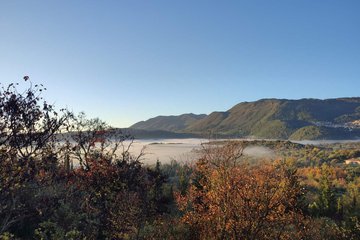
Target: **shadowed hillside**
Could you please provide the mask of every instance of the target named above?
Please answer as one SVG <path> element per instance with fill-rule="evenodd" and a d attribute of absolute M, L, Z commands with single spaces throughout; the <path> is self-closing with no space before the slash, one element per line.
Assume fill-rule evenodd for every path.
<path fill-rule="evenodd" d="M 131 128 L 139 129 L 152 130 L 176 131 L 178 131 L 182 130 L 186 128 L 197 121 L 202 119 L 206 117 L 206 115 L 204 114 L 196 115 L 191 113 L 189 114 L 183 114 L 179 116 L 160 116 L 144 121 L 139 122 L 131 126 Z"/>

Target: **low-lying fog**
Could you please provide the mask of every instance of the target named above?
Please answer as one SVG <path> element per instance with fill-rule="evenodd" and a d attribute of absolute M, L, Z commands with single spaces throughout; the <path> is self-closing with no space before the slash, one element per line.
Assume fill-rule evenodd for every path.
<path fill-rule="evenodd" d="M 136 140 L 133 144 L 130 152 L 135 155 L 139 154 L 143 148 L 145 154 L 142 158 L 142 162 L 146 164 L 154 164 L 158 160 L 163 163 L 167 163 L 174 159 L 180 162 L 185 162 L 193 160 L 198 157 L 198 151 L 195 150 L 201 150 L 201 144 L 209 141 L 205 139 L 164 139 L 160 140 Z M 275 154 L 272 150 L 266 147 L 258 146 L 250 146 L 245 148 L 243 152 L 244 155 L 256 158 L 274 158 Z"/>
<path fill-rule="evenodd" d="M 163 163 L 167 163 L 174 159 L 181 162 L 186 161 L 190 161 L 196 159 L 198 156 L 197 150 L 201 149 L 201 143 L 206 143 L 210 140 L 204 139 L 197 139 L 192 138 L 188 139 L 149 139 L 139 139 L 134 142 L 130 152 L 136 155 L 140 153 L 143 148 L 145 154 L 142 159 L 143 164 L 154 164 L 158 160 Z M 276 156 L 273 150 L 266 147 L 258 146 L 250 146 L 245 148 L 243 153 L 247 156 L 257 158 L 275 158 Z M 311 144 L 316 145 L 321 144 L 341 142 L 353 142 L 353 140 L 322 140 L 318 141 L 295 141 L 293 142 L 304 144 Z M 354 141 L 360 141 L 359 139 Z"/>
<path fill-rule="evenodd" d="M 131 154 L 138 155 L 143 149 L 144 155 L 142 158 L 142 162 L 146 164 L 154 164 L 158 160 L 163 163 L 167 163 L 174 159 L 181 162 L 194 160 L 197 156 L 196 150 L 201 148 L 201 144 L 208 141 L 204 139 L 168 139 L 146 140 L 140 140 L 135 140 L 130 150 Z"/>
<path fill-rule="evenodd" d="M 145 164 L 153 165 L 158 160 L 163 163 L 168 163 L 172 160 L 175 160 L 179 162 L 186 162 L 194 160 L 199 157 L 199 150 L 201 150 L 203 143 L 208 143 L 209 139 L 188 138 L 190 139 L 138 139 L 133 142 L 130 149 L 130 153 L 136 156 L 142 152 L 144 153 L 140 160 Z M 268 147 L 260 146 L 249 146 L 244 149 L 243 154 L 248 157 L 262 159 L 269 158 L 273 159 L 276 158 L 276 153 Z M 320 141 L 293 141 L 297 143 L 317 145 L 321 144 L 351 142 L 360 142 L 360 140 L 338 140 L 340 141 L 332 140 L 322 140 Z M 130 141 L 125 141 L 124 145 L 125 149 L 129 145 Z M 122 153 L 122 148 L 119 147 L 117 154 Z M 239 140 L 246 140 L 250 141 L 254 139 L 236 139 Z M 218 139 L 218 141 L 222 141 L 226 139 Z"/>

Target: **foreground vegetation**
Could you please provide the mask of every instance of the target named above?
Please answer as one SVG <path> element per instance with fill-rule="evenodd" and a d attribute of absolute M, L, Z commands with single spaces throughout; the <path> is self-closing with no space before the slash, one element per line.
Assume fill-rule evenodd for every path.
<path fill-rule="evenodd" d="M 84 114 L 75 115 L 64 109 L 58 112 L 41 98 L 42 87 L 31 84 L 24 93 L 18 93 L 15 86 L 2 87 L 0 97 L 0 239 L 360 239 L 360 218 L 360 169 L 357 165 L 345 164 L 345 160 L 360 157 L 360 146 L 356 144 L 313 146 L 281 141 L 220 142 L 203 146 L 199 159 L 190 164 L 180 164 L 175 161 L 165 165 L 145 166 L 140 162 L 144 155 L 132 156 L 130 152 L 132 137 L 118 132 L 114 133 L 106 124 L 97 119 L 87 119 Z M 243 149 L 251 145 L 267 147 L 277 153 L 275 160 L 261 160 L 243 156 Z"/>

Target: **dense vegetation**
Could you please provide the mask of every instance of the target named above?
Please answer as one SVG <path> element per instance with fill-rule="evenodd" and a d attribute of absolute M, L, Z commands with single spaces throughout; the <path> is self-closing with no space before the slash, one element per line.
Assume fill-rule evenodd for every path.
<path fill-rule="evenodd" d="M 155 166 L 144 166 L 141 162 L 143 155 L 134 156 L 129 153 L 133 137 L 112 129 L 99 119 L 87 119 L 84 114 L 75 115 L 64 109 L 57 111 L 40 97 L 44 87 L 30 84 L 29 88 L 20 94 L 14 85 L 1 88 L 0 97 L 0 239 L 360 239 L 360 166 L 345 163 L 346 159 L 360 158 L 360 145 L 355 143 L 313 146 L 281 141 L 229 141 L 204 144 L 199 159 L 188 165 L 173 161 L 169 164 L 162 165 L 158 162 Z M 243 155 L 243 150 L 250 146 L 260 146 L 268 148 L 276 153 L 276 160 L 254 159 Z"/>
<path fill-rule="evenodd" d="M 360 98 L 339 98 L 326 100 L 310 99 L 293 100 L 277 99 L 265 99 L 254 102 L 247 102 L 238 104 L 227 111 L 223 112 L 214 112 L 206 116 L 202 115 L 186 114 L 178 116 L 160 116 L 134 124 L 132 128 L 147 130 L 163 130 L 187 133 L 200 134 L 206 137 L 210 135 L 215 136 L 248 137 L 248 136 L 257 138 L 309 140 L 316 139 L 352 139 L 360 136 L 360 127 L 355 125 L 350 124 L 360 118 Z M 350 125 L 354 128 L 349 129 Z"/>

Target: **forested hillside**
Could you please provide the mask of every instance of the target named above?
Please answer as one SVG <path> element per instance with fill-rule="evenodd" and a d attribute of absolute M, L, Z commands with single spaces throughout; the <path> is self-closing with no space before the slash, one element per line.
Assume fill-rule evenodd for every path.
<path fill-rule="evenodd" d="M 179 116 L 160 116 L 144 121 L 139 122 L 133 125 L 132 128 L 138 129 L 149 130 L 155 130 L 174 131 L 178 131 L 182 130 L 186 128 L 197 121 L 202 119 L 206 117 L 206 115 L 204 114 L 197 115 L 193 114 L 183 114 Z"/>
<path fill-rule="evenodd" d="M 201 115 L 197 118 L 192 118 L 192 121 L 184 121 L 184 115 L 167 117 L 158 117 L 132 125 L 132 128 L 138 128 L 150 130 L 168 130 L 177 132 L 201 134 L 207 134 L 211 133 L 226 136 L 267 138 L 300 140 L 307 139 L 351 139 L 360 137 L 360 127 L 357 122 L 360 118 L 360 98 L 339 98 L 326 100 L 312 99 L 289 100 L 285 99 L 265 99 L 253 102 L 249 102 L 239 103 L 227 111 L 221 112 L 214 112 L 205 117 Z M 177 127 L 170 127 L 176 125 Z"/>

